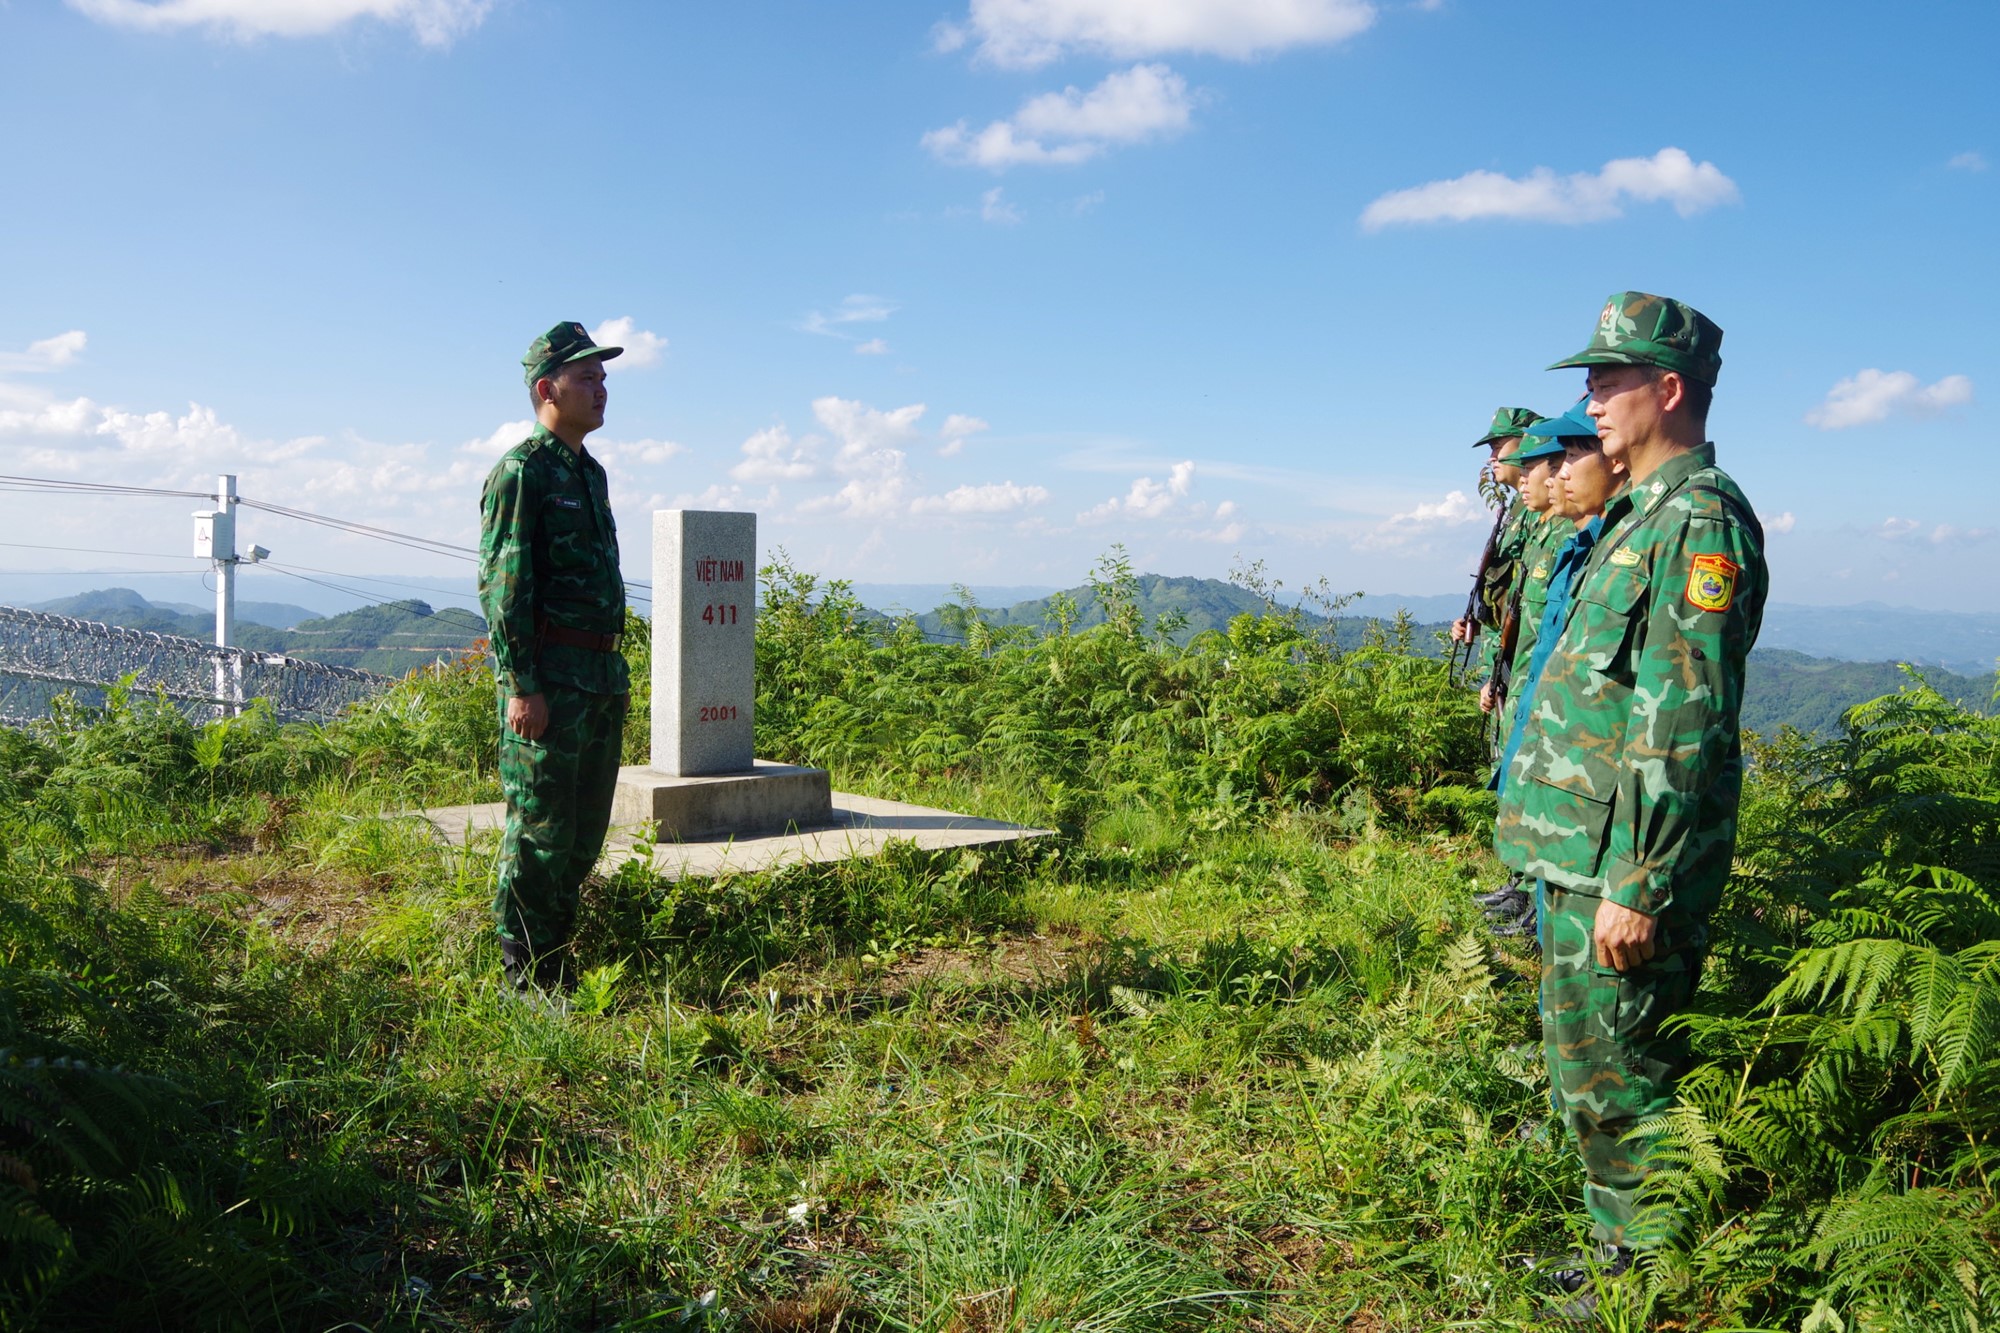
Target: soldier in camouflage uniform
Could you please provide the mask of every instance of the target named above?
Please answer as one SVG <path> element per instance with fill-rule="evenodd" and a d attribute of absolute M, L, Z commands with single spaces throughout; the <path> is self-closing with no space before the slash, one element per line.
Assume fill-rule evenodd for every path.
<path fill-rule="evenodd" d="M 1525 506 L 1514 504 L 1507 514 L 1494 547 L 1493 560 L 1481 571 L 1478 593 L 1485 620 L 1496 631 L 1480 655 L 1480 675 L 1490 683 L 1498 649 L 1498 633 L 1505 607 L 1515 587 L 1519 562 L 1528 534 Z M 1524 430 L 1544 419 L 1532 410 L 1518 407 L 1497 408 L 1487 431 L 1472 447 L 1491 450 L 1485 470 L 1497 487 L 1518 489 L 1522 474 L 1515 458 Z M 1482 621 L 1462 617 L 1453 623 L 1450 636 L 1457 642 L 1470 643 L 1479 635 Z M 1481 685 L 1481 708 L 1491 713 L 1498 704 L 1497 693 L 1487 685 Z"/>
<path fill-rule="evenodd" d="M 1518 585 L 1521 559 L 1527 538 L 1528 506 L 1514 502 L 1502 520 L 1489 560 L 1484 560 L 1477 577 L 1478 618 L 1462 617 L 1451 625 L 1451 640 L 1470 645 L 1486 626 L 1493 630 L 1478 657 L 1481 709 L 1492 714 L 1501 700 L 1495 686 L 1494 670 L 1503 637 L 1505 613 Z M 1473 446 L 1491 451 L 1484 472 L 1500 490 L 1520 487 L 1523 475 L 1515 457 L 1526 429 L 1544 419 L 1527 407 L 1502 407 L 1495 410 L 1487 431 Z M 1491 920 L 1499 924 L 1519 918 L 1529 900 L 1518 875 L 1512 875 L 1493 890 L 1474 894 L 1474 901 Z"/>
<path fill-rule="evenodd" d="M 1500 678 L 1508 683 L 1500 735 L 1507 736 L 1529 688 L 1526 670 L 1534 654 L 1549 593 L 1549 581 L 1558 552 L 1570 541 L 1580 521 L 1595 514 L 1578 515 L 1559 503 L 1561 484 L 1557 475 L 1564 462 L 1566 440 L 1585 437 L 1596 444 L 1595 423 L 1585 415 L 1587 399 L 1560 416 L 1548 418 L 1529 427 L 1514 458 L 1522 469 L 1522 505 L 1530 512 L 1520 560 L 1516 644 L 1506 672 Z"/>
<path fill-rule="evenodd" d="M 617 778 L 629 686 L 627 665 L 617 646 L 626 610 L 616 535 L 603 468 L 582 445 L 585 437 L 604 423 L 605 362 L 623 349 L 596 345 L 580 323 L 566 322 L 536 339 L 522 361 L 538 423 L 525 439 L 505 453 L 486 478 L 481 501 L 480 596 L 493 650 L 501 719 L 499 766 L 508 809 L 493 904 L 507 975 L 516 991 L 559 998 L 571 983 L 563 960 L 577 913 L 580 886 L 601 852 Z"/>
<path fill-rule="evenodd" d="M 1504 788 L 1505 776 L 1529 729 L 1527 701 L 1531 699 L 1564 623 L 1574 582 L 1597 538 L 1603 509 L 1626 477 L 1623 465 L 1605 458 L 1592 420 L 1585 415 L 1587 399 L 1561 417 L 1539 424 L 1523 443 L 1524 462 L 1533 462 L 1528 478 L 1546 474 L 1550 461 L 1560 462 L 1556 474 L 1546 478 L 1550 502 L 1549 521 L 1564 534 L 1561 543 L 1530 566 L 1532 597 L 1525 588 L 1521 630 L 1526 658 L 1517 662 L 1512 680 L 1515 702 L 1490 787 L 1497 792 Z M 1529 881 L 1505 901 L 1481 901 L 1498 937 L 1528 936 L 1538 957 L 1541 950 L 1539 934 L 1542 895 L 1537 882 Z M 1543 457 L 1553 447 L 1554 459 Z"/>
<path fill-rule="evenodd" d="M 1563 445 L 1553 429 L 1568 419 L 1556 417 L 1530 425 L 1513 457 L 1521 471 L 1520 492 L 1526 537 L 1521 549 L 1509 615 L 1517 634 L 1505 667 L 1497 665 L 1506 632 L 1494 638 L 1488 650 L 1488 677 L 1498 693 L 1496 737 L 1504 741 L 1513 730 L 1513 720 L 1522 713 L 1519 701 L 1532 687 L 1528 672 L 1549 594 L 1549 582 L 1559 552 L 1574 533 L 1574 525 L 1555 504 L 1556 472 L 1563 459 Z M 1535 895 L 1517 874 L 1495 891 L 1476 895 L 1477 902 L 1499 938 L 1526 937 L 1532 944 L 1536 928 Z M 1502 766 L 1497 763 L 1488 785 L 1497 791 L 1501 783 Z"/>
<path fill-rule="evenodd" d="M 1680 1037 L 1659 1030 L 1693 995 L 1708 941 L 1708 924 L 1731 868 L 1742 774 L 1739 724 L 1746 658 L 1757 636 L 1768 584 L 1761 526 L 1739 487 L 1718 468 L 1704 433 L 1723 333 L 1712 321 L 1679 301 L 1628 291 L 1608 300 L 1588 348 L 1552 367 L 1583 366 L 1604 455 L 1626 467 L 1630 478 L 1608 504 L 1528 706 L 1524 737 L 1505 774 L 1495 843 L 1504 861 L 1542 883 L 1543 1043 L 1553 1089 L 1586 1171 L 1585 1201 L 1603 1264 L 1618 1272 L 1652 1239 L 1633 1223 L 1652 1143 L 1631 1129 L 1670 1106 L 1687 1051 Z M 1588 1317 L 1595 1297 L 1587 1288 L 1564 1312 Z M 1588 1286 L 1588 1270 L 1570 1270 L 1577 1285 Z"/>

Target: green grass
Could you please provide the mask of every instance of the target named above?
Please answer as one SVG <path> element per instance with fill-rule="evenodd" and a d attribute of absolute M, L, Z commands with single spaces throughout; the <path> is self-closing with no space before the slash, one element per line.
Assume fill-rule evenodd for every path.
<path fill-rule="evenodd" d="M 1442 668 L 1377 647 L 1315 660 L 1277 621 L 1185 647 L 1118 631 L 978 652 L 851 636 L 824 607 L 792 637 L 769 744 L 836 762 L 838 782 L 1061 828 L 1047 841 L 666 883 L 637 861 L 589 885 L 577 947 L 586 978 L 577 1014 L 548 1017 L 505 996 L 487 912 L 494 840 L 446 848 L 395 811 L 491 794 L 490 679 L 473 663 L 412 680 L 374 708 L 322 731 L 248 722 L 198 729 L 139 699 L 0 744 L 0 1328 L 1177 1330 L 1523 1328 L 1542 1299 L 1518 1260 L 1573 1242 L 1579 1170 L 1547 1122 L 1530 961 L 1488 940 L 1467 895 L 1496 877 L 1463 761 L 1468 717 L 1417 718 Z M 1699 1038 L 1710 1057 L 1674 1139 L 1681 1231 L 1601 1321 L 1609 1328 L 1974 1329 L 1996 1317 L 1994 1028 L 1978 989 L 1994 884 L 2000 744 L 1941 701 L 1861 721 L 1838 752 L 1789 741 L 1763 754 Z M 876 750 L 940 728 L 939 678 L 986 700 L 995 724 L 890 763 Z M 1927 991 L 1878 961 L 1873 998 L 1847 988 L 1840 959 L 1867 958 L 1886 902 Z M 890 715 L 879 736 L 800 711 L 812 690 Z M 1795 967 L 1825 981 L 1778 1016 L 1758 1002 Z M 1931 820 L 1915 852 L 1953 868 L 1908 889 L 1908 831 Z M 1340 752 L 1313 759 L 1303 740 L 1320 726 Z"/>

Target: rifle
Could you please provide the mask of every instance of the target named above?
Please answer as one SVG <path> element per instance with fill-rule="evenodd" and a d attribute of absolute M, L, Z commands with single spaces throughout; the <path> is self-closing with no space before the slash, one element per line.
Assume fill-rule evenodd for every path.
<path fill-rule="evenodd" d="M 1523 590 L 1518 578 L 1513 593 L 1509 599 L 1500 629 L 1500 643 L 1488 681 L 1494 697 L 1494 708 L 1486 717 L 1493 727 L 1492 744 L 1504 743 L 1505 737 L 1501 730 L 1501 720 L 1505 712 L 1505 704 L 1511 684 L 1511 664 L 1518 641 Z"/>
<path fill-rule="evenodd" d="M 1472 628 L 1462 647 L 1464 662 L 1460 663 L 1461 646 L 1454 646 L 1450 660 L 1449 670 L 1452 681 L 1463 684 L 1465 673 L 1469 672 L 1474 658 L 1474 646 L 1480 626 L 1493 628 L 1490 612 L 1481 596 L 1489 570 L 1497 558 L 1500 539 L 1510 510 L 1504 495 L 1498 503 L 1494 522 L 1484 545 L 1478 566 L 1472 577 L 1473 583 L 1463 618 Z"/>

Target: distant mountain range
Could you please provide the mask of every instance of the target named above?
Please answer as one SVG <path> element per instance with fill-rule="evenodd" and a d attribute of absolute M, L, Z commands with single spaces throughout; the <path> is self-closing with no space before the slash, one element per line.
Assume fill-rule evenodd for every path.
<path fill-rule="evenodd" d="M 1943 694 L 1983 712 L 1994 708 L 1994 658 L 2000 655 L 2000 616 L 1912 611 L 1877 604 L 1819 608 L 1775 603 L 1769 608 L 1746 688 L 1744 726 L 1767 735 L 1787 724 L 1818 735 L 1832 732 L 1843 709 L 1908 685 L 1897 661 L 1916 663 L 1926 680 Z M 237 638 L 241 646 L 398 675 L 466 650 L 486 635 L 485 622 L 473 612 L 406 599 L 324 617 L 285 603 L 239 602 Z M 1172 615 L 1185 622 L 1174 636 L 1182 641 L 1208 630 L 1226 630 L 1232 617 L 1264 609 L 1262 597 L 1222 580 L 1143 575 L 1137 579 L 1137 604 L 1149 627 Z M 111 587 L 42 603 L 32 609 L 206 640 L 213 636 L 213 610 L 184 602 L 153 602 L 131 589 Z M 1370 595 L 1345 607 L 1335 626 L 1338 643 L 1359 644 L 1372 626 L 1386 628 L 1400 609 L 1411 615 L 1413 644 L 1419 652 L 1441 652 L 1437 635 L 1464 605 L 1458 597 Z M 1050 622 L 1051 593 L 995 605 L 986 598 L 1023 588 L 972 588 L 980 616 L 992 625 L 1043 628 Z M 931 606 L 954 600 L 951 585 L 855 585 L 865 604 L 895 614 L 940 594 Z M 1105 612 L 1088 586 L 1072 589 L 1079 629 L 1103 623 Z M 951 615 L 932 609 L 915 617 L 922 630 L 936 638 L 952 638 Z"/>
<path fill-rule="evenodd" d="M 1913 662 L 1933 689 L 1977 711 L 1992 712 L 1996 685 L 1992 657 L 2000 654 L 2000 617 L 1902 611 L 1884 606 L 1813 608 L 1778 604 L 1767 608 L 1764 630 L 1751 660 L 1743 712 L 1743 726 L 1769 736 L 1786 724 L 1811 734 L 1832 735 L 1844 709 L 1910 685 L 1898 661 Z M 1232 616 L 1263 609 L 1261 597 L 1220 580 L 1147 576 L 1138 578 L 1137 604 L 1150 625 L 1166 614 L 1180 613 L 1187 625 L 1174 636 L 1183 641 L 1206 630 L 1225 630 Z M 1438 636 L 1465 607 L 1462 597 L 1369 596 L 1348 605 L 1335 625 L 1339 644 L 1358 645 L 1371 627 L 1386 628 L 1400 609 L 1411 615 L 1417 651 L 1440 652 Z M 978 612 L 995 626 L 1045 626 L 1051 601 L 1045 597 Z M 1089 587 L 1069 590 L 1077 605 L 1079 629 L 1102 623 L 1105 616 Z M 947 616 L 935 611 L 916 617 L 921 628 L 934 637 L 951 637 Z M 1849 651 L 1811 654 L 1785 644 L 1802 642 L 1845 646 Z M 1863 654 L 1901 654 L 1896 660 L 1852 660 Z M 1990 635 L 1995 648 L 1984 653 Z"/>
<path fill-rule="evenodd" d="M 274 652 L 397 676 L 463 652 L 486 635 L 486 624 L 478 615 L 452 607 L 437 611 L 419 599 L 377 604 L 329 617 L 281 603 L 238 602 L 234 638 L 238 646 L 260 652 Z M 214 639 L 214 610 L 181 603 L 153 602 L 131 589 L 111 587 L 42 603 L 28 609 L 207 641 Z"/>

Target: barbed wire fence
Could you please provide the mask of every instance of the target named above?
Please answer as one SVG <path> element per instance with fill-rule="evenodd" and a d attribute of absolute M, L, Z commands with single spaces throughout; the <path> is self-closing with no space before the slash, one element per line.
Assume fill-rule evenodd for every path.
<path fill-rule="evenodd" d="M 234 715 L 251 698 L 267 698 L 280 721 L 326 720 L 393 683 L 391 678 L 362 670 L 238 648 L 222 648 L 190 638 L 114 626 L 15 607 L 0 606 L 0 725 L 21 726 L 47 716 L 56 697 L 67 693 L 85 707 L 102 707 L 109 692 L 130 676 L 134 692 L 164 695 L 196 721 Z"/>

